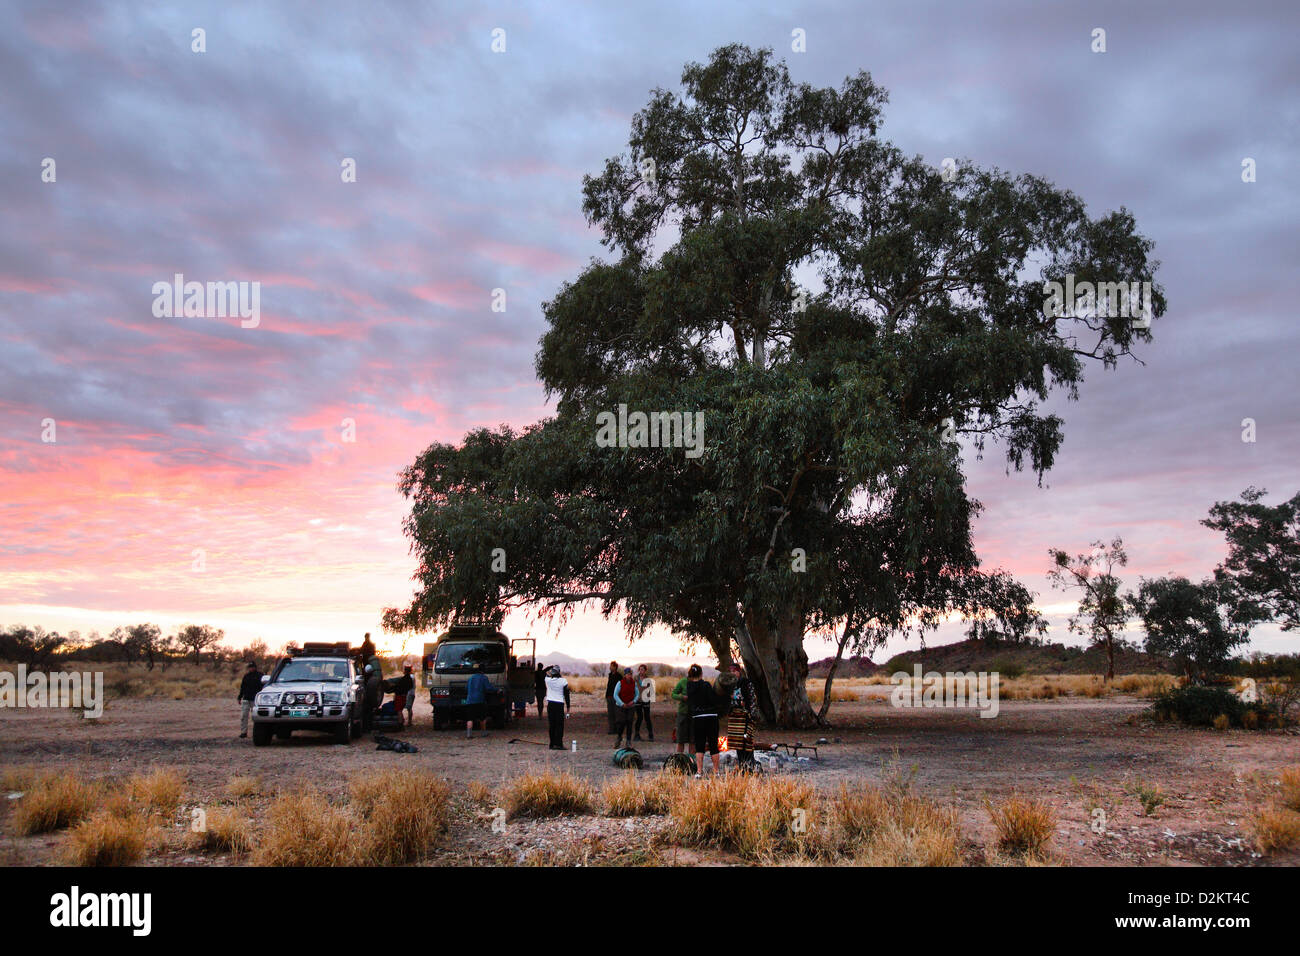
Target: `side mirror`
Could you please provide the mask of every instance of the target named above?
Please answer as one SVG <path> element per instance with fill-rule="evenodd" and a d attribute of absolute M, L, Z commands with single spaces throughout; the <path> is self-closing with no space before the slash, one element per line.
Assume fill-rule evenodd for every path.
<path fill-rule="evenodd" d="M 261 682 L 264 686 L 270 682 L 270 675 L 262 675 Z"/>

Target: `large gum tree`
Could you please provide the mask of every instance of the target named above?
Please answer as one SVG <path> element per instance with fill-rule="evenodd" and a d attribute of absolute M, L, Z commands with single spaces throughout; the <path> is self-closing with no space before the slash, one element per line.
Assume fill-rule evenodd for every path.
<path fill-rule="evenodd" d="M 1087 365 L 1115 366 L 1164 311 L 1164 297 L 1154 284 L 1151 315 L 1136 321 L 1103 295 L 1060 315 L 1045 307 L 1045 283 L 1073 275 L 1074 284 L 1152 281 L 1151 246 L 1124 209 L 1091 219 L 1079 198 L 1038 178 L 960 164 L 943 170 L 902 152 L 877 136 L 886 94 L 863 72 L 830 89 L 795 83 L 770 51 L 731 45 L 684 69 L 680 91 L 656 90 L 632 123 L 629 149 L 584 183 L 584 209 L 612 256 L 592 264 L 547 302 L 536 372 L 556 402 L 555 415 L 525 429 L 477 429 L 459 445 L 433 444 L 401 475 L 399 488 L 412 502 L 406 526 L 418 564 L 410 607 L 385 612 L 390 629 L 427 630 L 460 615 L 498 616 L 515 607 L 561 617 L 584 603 L 622 620 L 631 638 L 664 626 L 689 645 L 706 641 L 721 662 L 742 657 L 768 722 L 788 728 L 818 724 L 806 693 L 806 636 L 821 632 L 858 651 L 903 628 L 926 627 L 953 612 L 979 613 L 989 591 L 971 544 L 971 522 L 979 507 L 966 493 L 957 440 L 981 453 L 989 439 L 1003 446 L 1010 467 L 1047 471 L 1062 440 L 1062 420 L 1040 409 L 1054 389 L 1075 397 Z M 598 446 L 598 415 L 622 404 L 633 410 L 703 412 L 703 450 Z"/>

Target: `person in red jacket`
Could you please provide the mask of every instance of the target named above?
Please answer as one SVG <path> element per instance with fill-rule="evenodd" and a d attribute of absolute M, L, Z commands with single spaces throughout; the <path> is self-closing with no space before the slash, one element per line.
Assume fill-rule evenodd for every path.
<path fill-rule="evenodd" d="M 625 734 L 628 748 L 632 746 L 634 716 L 638 695 L 637 685 L 630 667 L 624 669 L 622 677 L 613 687 L 613 701 L 616 712 L 616 749 L 621 746 Z"/>

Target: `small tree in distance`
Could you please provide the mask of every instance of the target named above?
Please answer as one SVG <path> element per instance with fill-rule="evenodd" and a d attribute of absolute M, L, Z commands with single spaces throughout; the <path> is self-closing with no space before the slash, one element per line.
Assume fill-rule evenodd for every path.
<path fill-rule="evenodd" d="M 1232 649 L 1247 641 L 1248 629 L 1230 624 L 1227 609 L 1220 599 L 1222 589 L 1212 579 L 1195 584 L 1183 576 L 1142 581 L 1137 594 L 1128 595 L 1128 604 L 1141 620 L 1147 636 L 1145 646 L 1148 653 L 1171 657 L 1192 683 L 1208 683 L 1214 674 L 1224 672 Z"/>
<path fill-rule="evenodd" d="M 1046 575 L 1054 586 L 1064 591 L 1077 590 L 1082 594 L 1076 613 L 1069 618 L 1069 631 L 1088 637 L 1093 646 L 1105 647 L 1107 657 L 1106 681 L 1115 677 L 1114 661 L 1116 647 L 1127 620 L 1128 606 L 1119 592 L 1121 580 L 1114 574 L 1115 568 L 1125 566 L 1128 560 L 1121 538 L 1117 537 L 1110 542 L 1094 541 L 1092 553 L 1071 556 L 1064 550 L 1048 549 L 1053 563 Z"/>

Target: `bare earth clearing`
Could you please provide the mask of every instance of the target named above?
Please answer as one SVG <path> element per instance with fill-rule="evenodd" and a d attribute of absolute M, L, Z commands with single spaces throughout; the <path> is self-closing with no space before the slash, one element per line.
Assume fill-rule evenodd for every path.
<path fill-rule="evenodd" d="M 1125 697 L 1002 702 L 998 718 L 981 720 L 975 711 L 892 708 L 887 687 L 875 686 L 858 702 L 836 702 L 831 713 L 834 729 L 818 733 L 762 732 L 759 740 L 813 743 L 823 734 L 832 741 L 798 776 L 829 792 L 843 781 L 879 782 L 883 773 L 912 772 L 920 794 L 958 807 L 971 858 L 978 863 L 993 831 L 982 801 L 1018 792 L 1051 803 L 1059 817 L 1052 847 L 1055 861 L 1069 865 L 1123 864 L 1295 865 L 1300 853 L 1279 853 L 1264 859 L 1254 853 L 1247 827 L 1249 813 L 1267 803 L 1272 777 L 1283 766 L 1300 764 L 1300 737 L 1280 732 L 1193 730 L 1136 719 L 1147 702 Z M 518 863 L 526 852 L 593 839 L 607 849 L 648 846 L 652 834 L 668 825 L 664 817 L 617 819 L 595 816 L 511 822 L 504 834 L 491 832 L 487 805 L 473 805 L 463 790 L 473 780 L 494 788 L 526 770 L 568 769 L 598 784 L 623 772 L 611 765 L 611 738 L 605 735 L 604 700 L 578 693 L 564 738 L 578 740 L 578 753 L 547 751 L 545 723 L 532 710 L 525 722 L 466 741 L 462 732 L 432 732 L 427 699 L 417 703 L 415 727 L 398 735 L 421 748 L 416 756 L 377 751 L 367 738 L 344 747 L 308 733 L 260 749 L 238 738 L 238 706 L 231 700 L 114 699 L 98 723 L 64 711 L 0 710 L 0 767 L 27 766 L 94 777 L 121 776 L 158 766 L 176 767 L 186 776 L 184 807 L 231 805 L 225 786 L 233 776 L 259 776 L 263 792 L 245 805 L 256 819 L 279 790 L 314 784 L 329 793 L 343 793 L 348 778 L 370 768 L 410 766 L 430 769 L 455 784 L 463 810 L 430 863 Z M 13 802 L 0 793 L 0 865 L 52 863 L 64 834 L 17 837 L 8 822 Z M 182 842 L 188 814 L 177 814 L 175 838 L 149 857 L 149 864 L 204 865 L 230 861 L 186 850 Z M 657 738 L 639 745 L 650 774 L 672 750 L 670 705 L 656 704 Z M 1168 797 L 1151 817 L 1129 789 L 1138 782 L 1162 785 Z M 668 851 L 663 862 L 732 862 L 725 854 Z M 1090 830 L 1095 806 L 1106 811 L 1106 833 Z M 515 736 L 537 743 L 508 743 Z"/>

